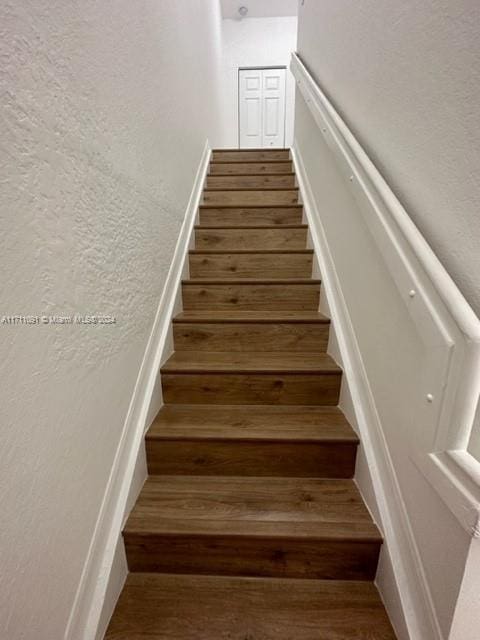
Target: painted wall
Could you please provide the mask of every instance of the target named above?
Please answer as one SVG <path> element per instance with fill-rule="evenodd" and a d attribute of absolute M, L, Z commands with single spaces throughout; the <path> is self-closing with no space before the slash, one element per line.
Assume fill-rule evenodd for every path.
<path fill-rule="evenodd" d="M 12 640 L 62 639 L 106 487 L 142 358 L 195 175 L 207 136 L 214 142 L 221 137 L 221 118 L 217 107 L 220 16 L 217 4 L 207 0 L 119 1 L 114 5 L 88 0 L 78 3 L 61 0 L 5 0 L 0 7 L 1 106 L 2 132 L 0 147 L 2 186 L 0 260 L 2 269 L 0 316 L 18 314 L 39 315 L 110 314 L 117 319 L 114 325 L 0 325 L 1 421 L 0 504 L 3 518 L 0 530 L 0 637 Z"/>
<path fill-rule="evenodd" d="M 385 439 L 419 553 L 440 626 L 446 640 L 454 611 L 470 542 L 470 537 L 417 468 L 411 457 L 411 449 L 415 444 L 415 428 L 423 428 L 419 416 L 426 417 L 420 412 L 416 413 L 419 403 L 418 390 L 422 388 L 422 377 L 428 364 L 428 353 L 390 274 L 381 254 L 356 202 L 350 194 L 320 131 L 302 98 L 296 97 L 295 139 L 304 161 L 348 310 L 382 428 L 381 438 Z M 413 640 L 434 640 L 433 636 L 424 633 Z M 386 583 L 382 574 L 379 582 Z M 398 617 L 393 610 L 392 617 Z"/>
<path fill-rule="evenodd" d="M 480 403 L 476 413 L 475 424 L 473 428 L 469 445 L 468 450 L 476 459 L 480 461 Z"/>
<path fill-rule="evenodd" d="M 289 66 L 291 54 L 296 48 L 297 17 L 278 17 L 276 18 L 249 18 L 242 20 L 222 19 L 222 99 L 225 127 L 225 135 L 222 146 L 229 148 L 238 148 L 238 67 L 273 66 Z M 286 146 L 290 147 L 293 141 L 293 131 L 295 88 L 295 83 L 290 71 L 287 72 L 286 107 Z"/>
<path fill-rule="evenodd" d="M 474 0 L 382 1 L 337 0 L 333 2 L 304 1 L 299 8 L 298 51 L 378 167 L 475 311 L 480 315 L 480 183 L 477 169 L 480 162 L 480 129 L 478 125 L 478 105 L 480 101 L 480 4 Z"/>
<path fill-rule="evenodd" d="M 480 52 L 477 35 L 480 24 L 480 7 L 471 1 L 449 2 L 356 2 L 343 0 L 333 3 L 305 0 L 299 11 L 298 52 L 370 156 L 475 310 L 480 313 L 480 224 L 478 214 L 480 187 L 473 168 L 478 167 L 480 142 L 476 113 L 480 97 Z M 343 195 L 342 177 L 335 169 L 322 136 L 302 99 L 297 97 L 295 135 L 310 176 L 365 367 L 401 491 L 442 637 L 448 639 L 453 619 L 459 630 L 459 602 L 471 540 L 414 464 L 410 455 L 416 441 L 414 428 L 416 415 L 411 402 L 421 381 L 416 377 L 421 369 L 423 347 L 404 308 L 393 295 L 394 284 L 353 199 Z M 431 636 L 418 635 L 424 640 Z"/>
<path fill-rule="evenodd" d="M 248 13 L 248 17 L 265 17 L 288 16 L 296 16 L 298 12 L 298 0 L 265 0 L 255 0 L 247 3 Z M 222 16 L 226 18 L 239 19 L 239 14 L 238 10 L 241 4 L 236 0 L 220 0 L 222 12 Z"/>
<path fill-rule="evenodd" d="M 480 623 L 480 538 L 472 540 L 467 561 L 465 574 L 462 583 L 453 621 L 449 640 L 477 640 L 479 635 Z"/>

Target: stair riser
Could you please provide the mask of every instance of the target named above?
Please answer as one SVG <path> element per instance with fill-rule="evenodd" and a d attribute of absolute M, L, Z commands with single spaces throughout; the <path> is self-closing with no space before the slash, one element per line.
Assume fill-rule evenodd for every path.
<path fill-rule="evenodd" d="M 232 374 L 223 372 L 216 374 L 201 373 L 193 374 L 162 373 L 163 398 L 166 403 L 187 404 L 255 404 L 318 405 L 338 405 L 341 376 L 336 374 Z"/>
<path fill-rule="evenodd" d="M 297 190 L 273 190 L 269 191 L 255 190 L 249 191 L 245 190 L 215 191 L 204 191 L 203 198 L 204 204 L 219 206 L 225 205 L 242 206 L 254 206 L 259 204 L 272 206 L 277 205 L 293 205 L 299 203 Z"/>
<path fill-rule="evenodd" d="M 311 278 L 312 272 L 313 255 L 308 253 L 299 253 L 295 254 L 285 253 L 264 254 L 260 253 L 249 253 L 247 254 L 216 254 L 212 255 L 202 254 L 190 254 L 190 278 L 197 278 L 249 278 L 267 279 L 281 278 Z"/>
<path fill-rule="evenodd" d="M 286 174 L 284 175 L 274 175 L 258 176 L 254 175 L 244 176 L 207 176 L 206 188 L 210 189 L 252 189 L 275 188 L 288 189 L 296 186 L 294 174 Z"/>
<path fill-rule="evenodd" d="M 233 310 L 231 309 L 262 311 L 267 310 L 277 311 L 286 310 L 298 310 L 317 311 L 319 306 L 319 294 L 320 288 L 318 284 L 236 284 L 200 285 L 184 283 L 182 289 L 184 310 Z"/>
<path fill-rule="evenodd" d="M 210 175 L 226 174 L 233 175 L 241 175 L 252 174 L 256 175 L 265 174 L 278 174 L 289 173 L 293 171 L 293 163 L 291 162 L 262 162 L 247 162 L 241 163 L 239 162 L 230 164 L 226 163 L 211 163 L 209 170 Z"/>
<path fill-rule="evenodd" d="M 303 228 L 291 228 L 283 229 L 276 229 L 195 229 L 195 249 L 200 250 L 277 250 L 281 249 L 298 250 L 306 249 L 307 243 L 307 230 Z"/>
<path fill-rule="evenodd" d="M 380 545 L 373 542 L 284 540 L 238 536 L 230 537 L 223 536 L 165 535 L 136 536 L 127 533 L 125 541 L 129 569 L 135 572 L 156 572 L 186 574 L 204 574 L 321 579 L 372 580 L 375 575 Z"/>
<path fill-rule="evenodd" d="M 201 475 L 307 477 L 351 478 L 354 474 L 356 450 L 356 444 L 303 442 L 250 442 L 235 440 L 229 442 L 221 441 L 210 441 L 146 440 L 148 468 L 149 474 L 186 475 Z"/>
<path fill-rule="evenodd" d="M 176 350 L 213 351 L 262 351 L 271 352 L 276 351 L 325 352 L 328 344 L 329 324 L 306 324 L 302 323 L 290 324 L 213 323 L 209 324 L 191 323 L 174 323 L 174 341 Z"/>
<path fill-rule="evenodd" d="M 290 153 L 288 149 L 286 150 L 280 149 L 278 150 L 235 150 L 213 151 L 211 161 L 214 162 L 260 162 L 283 161 L 290 161 Z"/>
<path fill-rule="evenodd" d="M 277 208 L 261 207 L 242 207 L 234 208 L 209 207 L 200 209 L 200 224 L 206 226 L 210 225 L 237 226 L 244 226 L 292 224 L 302 224 L 302 206 Z"/>

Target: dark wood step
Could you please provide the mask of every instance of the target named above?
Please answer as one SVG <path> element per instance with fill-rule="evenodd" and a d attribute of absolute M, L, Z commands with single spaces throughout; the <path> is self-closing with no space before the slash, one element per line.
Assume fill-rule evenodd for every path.
<path fill-rule="evenodd" d="M 248 225 L 252 226 L 261 225 L 268 225 L 272 226 L 288 224 L 298 225 L 302 223 L 302 219 L 303 205 L 276 207 L 263 206 L 255 207 L 211 207 L 203 205 L 199 209 L 199 221 L 202 226 L 217 225 L 229 226 Z"/>
<path fill-rule="evenodd" d="M 287 319 L 279 320 L 272 319 L 268 322 L 254 323 L 251 318 L 247 323 L 240 318 L 226 322 L 210 321 L 211 314 L 204 314 L 204 322 L 199 322 L 197 316 L 193 321 L 189 321 L 189 313 L 178 316 L 173 326 L 175 349 L 181 351 L 189 350 L 216 351 L 246 351 L 273 352 L 277 351 L 296 352 L 323 352 L 327 349 L 329 334 L 329 323 L 326 318 L 321 322 L 317 321 L 297 323 L 291 322 Z"/>
<path fill-rule="evenodd" d="M 174 353 L 162 367 L 162 385 L 164 402 L 175 404 L 236 404 L 337 405 L 341 381 L 341 370 L 327 354 L 281 353 L 267 353 L 180 351 Z"/>
<path fill-rule="evenodd" d="M 280 250 L 260 251 L 246 251 L 242 253 L 237 250 L 229 253 L 225 250 L 214 254 L 211 250 L 190 251 L 189 260 L 191 278 L 221 279 L 230 278 L 265 278 L 269 279 L 284 278 L 292 278 L 309 279 L 312 274 L 313 252 L 309 250 L 284 251 Z"/>
<path fill-rule="evenodd" d="M 238 190 L 209 190 L 205 189 L 203 192 L 203 203 L 214 206 L 219 206 L 232 205 L 237 207 L 244 206 L 251 206 L 266 205 L 270 206 L 283 205 L 291 205 L 298 204 L 298 189 L 287 189 L 289 190 L 276 189 L 248 190 L 250 189 Z"/>
<path fill-rule="evenodd" d="M 282 227 L 263 227 L 251 228 L 245 227 L 237 228 L 195 227 L 195 249 L 200 250 L 208 249 L 235 250 L 242 249 L 246 250 L 263 249 L 278 250 L 282 249 L 301 250 L 307 248 L 307 225 L 286 225 Z"/>
<path fill-rule="evenodd" d="M 235 149 L 220 149 L 212 151 L 211 161 L 216 163 L 221 162 L 225 162 L 229 163 L 236 162 L 273 162 L 280 161 L 284 162 L 290 160 L 290 153 L 289 149 L 247 149 L 243 150 Z"/>
<path fill-rule="evenodd" d="M 233 280 L 183 280 L 182 288 L 183 304 L 184 310 L 230 310 L 234 308 L 246 311 L 282 311 L 287 310 L 310 311 L 317 311 L 319 304 L 320 281 L 306 279 L 266 280 L 245 279 Z"/>
<path fill-rule="evenodd" d="M 246 406 L 164 405 L 147 433 L 146 442 L 148 469 L 150 474 L 221 475 L 321 477 L 348 478 L 353 477 L 358 439 L 341 412 L 335 407 L 307 407 Z"/>
<path fill-rule="evenodd" d="M 368 640 L 395 640 L 395 635 L 375 586 L 370 582 L 247 578 L 223 576 L 175 575 L 140 573 L 129 574 L 104 640 Z"/>
<path fill-rule="evenodd" d="M 243 175 L 239 174 L 232 176 L 223 176 L 213 175 L 207 176 L 206 184 L 206 188 L 210 190 L 215 189 L 221 190 L 226 189 L 286 189 L 296 187 L 295 175 L 292 171 L 288 173 L 267 175 L 251 175 L 253 174 Z"/>
<path fill-rule="evenodd" d="M 352 480 L 301 478 L 268 478 L 219 476 L 151 476 L 147 481 L 125 526 L 124 537 L 130 571 L 157 571 L 161 572 L 355 580 L 372 580 L 375 574 L 381 538 Z"/>
<path fill-rule="evenodd" d="M 203 310 L 195 311 L 182 312 L 173 318 L 172 323 L 193 322 L 203 323 L 206 320 L 211 323 L 237 323 L 237 322 L 258 324 L 263 323 L 269 324 L 272 322 L 299 324 L 305 323 L 310 324 L 314 323 L 329 324 L 330 320 L 321 313 L 312 311 L 283 311 L 279 313 L 256 311 L 243 311 L 234 309 L 230 311 L 216 311 L 212 312 Z"/>
<path fill-rule="evenodd" d="M 324 353 L 270 352 L 266 353 L 250 352 L 230 352 L 177 351 L 173 353 L 161 368 L 162 373 L 228 373 L 232 372 L 240 374 L 259 373 L 285 373 L 337 375 L 341 374 L 341 370 L 335 362 L 329 355 Z"/>
<path fill-rule="evenodd" d="M 168 403 L 185 404 L 241 404 L 318 405 L 334 406 L 338 405 L 340 386 L 340 376 L 323 374 L 259 373 L 244 374 L 228 373 L 223 374 L 213 373 L 189 373 L 166 373 L 162 375 L 162 385 L 164 401 Z"/>
<path fill-rule="evenodd" d="M 342 371 L 326 353 L 330 320 L 318 313 L 320 281 L 312 279 L 313 252 L 307 248 L 307 232 L 289 149 L 215 149 L 212 156 L 195 234 L 196 249 L 189 252 L 190 279 L 182 281 L 183 311 L 172 320 L 175 352 L 160 369 L 164 405 L 145 436 L 149 477 L 127 521 L 123 533 L 130 574 L 105 638 L 109 640 L 298 640 L 396 640 L 373 583 L 382 540 L 353 480 L 358 439 L 338 407 Z"/>
<path fill-rule="evenodd" d="M 254 175 L 267 175 L 289 173 L 293 173 L 293 163 L 290 161 L 278 161 L 276 162 L 236 162 L 232 163 L 222 162 L 218 163 L 214 162 L 210 162 L 209 175 L 245 175 L 249 174 Z"/>

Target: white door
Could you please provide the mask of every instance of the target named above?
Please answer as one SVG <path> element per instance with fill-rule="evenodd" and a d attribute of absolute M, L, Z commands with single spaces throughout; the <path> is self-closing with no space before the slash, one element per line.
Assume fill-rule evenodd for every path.
<path fill-rule="evenodd" d="M 276 68 L 272 69 L 244 69 L 239 71 L 239 128 L 240 148 L 283 148 L 285 143 L 285 90 L 286 72 L 285 68 Z"/>

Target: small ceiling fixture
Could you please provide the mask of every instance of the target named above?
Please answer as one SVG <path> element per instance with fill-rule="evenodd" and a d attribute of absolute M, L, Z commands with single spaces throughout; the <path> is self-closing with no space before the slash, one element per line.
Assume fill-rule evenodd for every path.
<path fill-rule="evenodd" d="M 240 6 L 238 10 L 238 12 L 241 18 L 243 18 L 247 16 L 248 12 L 248 8 L 245 6 Z"/>

